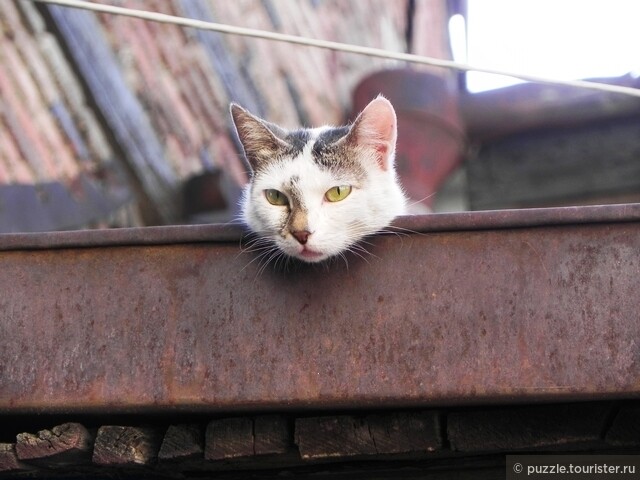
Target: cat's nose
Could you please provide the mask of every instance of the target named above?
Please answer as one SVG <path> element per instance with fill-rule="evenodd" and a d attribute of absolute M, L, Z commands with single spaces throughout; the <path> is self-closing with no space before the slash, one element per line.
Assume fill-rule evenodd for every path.
<path fill-rule="evenodd" d="M 291 233 L 296 239 L 300 244 L 304 245 L 307 243 L 308 239 L 311 234 L 312 233 L 306 230 L 301 230 L 299 231 L 292 231 Z"/>

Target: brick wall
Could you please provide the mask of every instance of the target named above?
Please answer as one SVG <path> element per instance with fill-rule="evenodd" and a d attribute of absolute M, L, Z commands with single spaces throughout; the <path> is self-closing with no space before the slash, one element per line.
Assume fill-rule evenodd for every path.
<path fill-rule="evenodd" d="M 342 123 L 350 115 L 352 90 L 363 77 L 376 70 L 398 66 L 393 62 L 356 55 L 201 31 L 123 17 L 13 0 L 0 3 L 1 48 L 0 95 L 2 102 L 0 137 L 0 186 L 62 182 L 67 190 L 81 172 L 96 180 L 105 166 L 115 165 L 131 175 L 125 185 L 156 214 L 154 222 L 170 223 L 180 219 L 179 195 L 182 182 L 192 175 L 218 167 L 225 171 L 228 181 L 241 186 L 246 180 L 228 115 L 228 102 L 237 101 L 256 113 L 286 126 Z M 229 24 L 406 52 L 408 21 L 413 22 L 413 52 L 447 57 L 445 0 L 416 0 L 409 18 L 409 0 L 353 2 L 327 0 L 273 1 L 243 0 L 234 2 L 177 0 L 99 0 L 104 3 Z"/>
<path fill-rule="evenodd" d="M 80 86 L 80 82 L 72 71 L 59 43 L 47 29 L 41 16 L 31 2 L 0 2 L 0 63 L 0 96 L 2 103 L 0 130 L 0 184 L 33 184 L 56 180 L 70 180 L 83 171 L 94 171 L 99 164 L 109 161 L 113 153 Z"/>

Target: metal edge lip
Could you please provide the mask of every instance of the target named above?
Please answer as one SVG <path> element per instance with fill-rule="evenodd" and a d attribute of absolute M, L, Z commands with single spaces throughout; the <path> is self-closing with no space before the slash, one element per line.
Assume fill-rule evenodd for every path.
<path fill-rule="evenodd" d="M 407 409 L 411 410 L 468 407 L 539 405 L 554 403 L 573 403 L 589 401 L 599 402 L 627 400 L 634 400 L 640 398 L 638 392 L 613 391 L 609 392 L 592 391 L 572 392 L 545 392 L 534 393 L 526 392 L 491 394 L 485 396 L 450 394 L 427 399 L 419 397 L 406 398 L 399 396 L 378 397 L 370 396 L 347 398 L 292 399 L 258 401 L 254 400 L 226 402 L 178 403 L 173 401 L 117 403 L 89 404 L 76 403 L 54 404 L 44 406 L 40 403 L 29 404 L 22 402 L 18 405 L 0 405 L 0 415 L 28 415 L 32 414 L 45 415 L 95 415 L 108 411 L 110 415 L 175 415 L 187 414 L 197 415 L 210 414 L 220 415 L 286 413 L 296 412 L 304 416 L 308 412 L 316 412 L 324 410 L 336 410 L 346 414 L 350 412 Z"/>
<path fill-rule="evenodd" d="M 490 230 L 567 225 L 609 223 L 623 223 L 640 221 L 640 203 L 622 204 L 521 209 L 492 210 L 467 212 L 445 213 L 399 217 L 389 230 L 393 231 L 395 226 L 400 232 L 412 233 L 411 231 L 418 233 L 457 231 Z"/>
<path fill-rule="evenodd" d="M 0 234 L 0 251 L 60 249 L 69 248 L 94 248 L 124 246 L 142 246 L 184 244 L 209 242 L 218 243 L 240 242 L 241 238 L 248 233 L 244 226 L 235 224 L 212 224 L 210 225 L 178 225 L 96 230 L 86 230 L 28 233 L 14 233 Z"/>
<path fill-rule="evenodd" d="M 385 232 L 414 233 L 473 231 L 583 224 L 640 222 L 640 203 L 628 204 L 501 210 L 399 216 Z M 237 224 L 213 224 L 209 225 L 180 225 L 102 230 L 87 230 L 33 233 L 12 233 L 0 234 L 0 251 L 57 249 L 68 248 L 90 248 L 120 246 L 142 246 L 199 243 L 239 243 L 248 232 L 245 226 Z"/>

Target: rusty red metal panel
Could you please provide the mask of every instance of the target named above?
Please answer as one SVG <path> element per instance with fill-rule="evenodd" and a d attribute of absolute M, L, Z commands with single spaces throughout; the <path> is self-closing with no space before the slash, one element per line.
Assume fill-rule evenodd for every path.
<path fill-rule="evenodd" d="M 285 271 L 261 270 L 250 253 L 239 253 L 239 230 L 227 227 L 188 227 L 2 236 L 0 245 L 0 412 L 59 411 L 63 412 L 184 410 L 209 411 L 446 405 L 497 402 L 638 397 L 640 392 L 640 205 L 405 217 L 396 226 L 421 232 L 416 234 L 379 236 L 372 240 L 371 256 L 365 260 L 355 257 L 326 266 L 302 266 Z"/>
<path fill-rule="evenodd" d="M 463 152 L 466 147 L 466 138 L 459 111 L 458 91 L 452 76 L 445 76 L 442 71 L 437 74 L 410 68 L 397 68 L 377 71 L 366 77 L 355 87 L 353 98 L 355 111 L 360 112 L 377 95 L 382 94 L 392 102 L 396 110 L 398 125 L 398 141 L 396 149 L 396 167 L 403 186 L 409 197 L 430 207 L 433 201 L 433 195 L 462 159 Z"/>

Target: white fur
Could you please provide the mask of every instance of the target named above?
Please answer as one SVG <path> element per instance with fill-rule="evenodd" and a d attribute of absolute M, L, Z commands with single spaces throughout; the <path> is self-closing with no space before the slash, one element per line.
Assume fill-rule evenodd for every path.
<path fill-rule="evenodd" d="M 245 189 L 242 203 L 243 219 L 248 226 L 261 237 L 271 242 L 284 253 L 307 262 L 319 262 L 350 249 L 366 236 L 377 232 L 389 225 L 393 218 L 404 213 L 406 201 L 393 167 L 394 145 L 390 148 L 388 159 L 383 169 L 369 149 L 358 149 L 357 161 L 365 168 L 366 174 L 364 179 L 358 180 L 355 175 L 343 174 L 339 176 L 317 165 L 311 157 L 311 150 L 314 140 L 325 127 L 311 130 L 312 138 L 301 153 L 294 158 L 285 158 L 271 163 L 265 168 L 255 173 L 251 183 Z M 285 192 L 293 175 L 299 177 L 298 184 L 302 193 L 301 201 L 307 211 L 308 230 L 311 234 L 306 244 L 302 245 L 288 232 L 281 230 L 287 207 L 271 205 L 264 196 L 264 189 L 275 189 Z M 352 193 L 342 201 L 330 202 L 325 199 L 326 191 L 338 185 L 352 185 Z M 302 255 L 305 249 L 320 253 L 312 258 Z"/>

